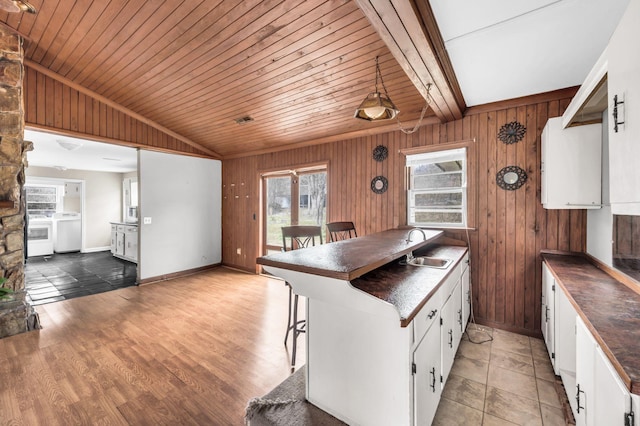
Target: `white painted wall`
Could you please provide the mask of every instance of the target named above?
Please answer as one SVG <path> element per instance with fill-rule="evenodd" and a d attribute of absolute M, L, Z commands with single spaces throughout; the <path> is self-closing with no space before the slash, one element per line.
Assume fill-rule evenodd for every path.
<path fill-rule="evenodd" d="M 108 250 L 110 245 L 110 221 L 119 221 L 121 217 L 121 203 L 122 173 L 101 172 L 77 170 L 69 170 L 61 171 L 53 168 L 32 166 L 25 169 L 27 183 L 30 177 L 61 179 L 60 184 L 66 179 L 84 181 L 85 189 L 85 213 L 83 219 L 84 233 L 84 242 L 83 251 Z M 75 206 L 70 206 L 70 210 L 76 210 Z"/>
<path fill-rule="evenodd" d="M 139 213 L 140 241 L 139 278 L 143 280 L 214 264 L 221 263 L 221 161 L 139 150 L 139 185 L 140 209 Z M 151 218 L 151 224 L 144 224 L 144 217 Z"/>
<path fill-rule="evenodd" d="M 609 188 L 609 159 L 608 120 L 608 109 L 603 112 L 602 133 L 602 209 L 587 210 L 587 252 L 607 265 L 612 266 L 612 242 L 613 218 L 610 205 Z"/>

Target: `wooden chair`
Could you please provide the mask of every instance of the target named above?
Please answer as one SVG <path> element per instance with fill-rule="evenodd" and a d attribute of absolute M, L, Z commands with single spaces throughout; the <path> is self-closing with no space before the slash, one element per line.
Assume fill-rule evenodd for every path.
<path fill-rule="evenodd" d="M 329 234 L 331 242 L 353 238 L 358 236 L 353 222 L 346 221 L 344 222 L 334 222 L 326 224 Z"/>
<path fill-rule="evenodd" d="M 316 237 L 319 244 L 322 244 L 322 230 L 320 226 L 290 226 L 286 227 L 282 227 L 283 251 L 301 249 L 316 245 Z M 305 332 L 306 319 L 298 320 L 298 302 L 299 296 L 293 293 L 291 285 L 287 282 L 284 283 L 289 287 L 289 304 L 287 326 L 284 343 L 286 347 L 290 331 L 293 335 L 292 354 L 292 369 L 295 365 L 297 342 L 298 335 Z"/>

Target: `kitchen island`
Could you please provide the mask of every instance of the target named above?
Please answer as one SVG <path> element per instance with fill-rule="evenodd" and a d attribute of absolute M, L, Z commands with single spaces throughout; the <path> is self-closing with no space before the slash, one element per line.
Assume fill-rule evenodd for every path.
<path fill-rule="evenodd" d="M 469 314 L 468 270 L 467 266 L 468 250 L 461 242 L 445 238 L 441 231 L 401 229 L 394 229 L 371 235 L 310 248 L 266 256 L 257 260 L 266 271 L 289 282 L 296 293 L 307 297 L 307 364 L 307 399 L 315 405 L 349 424 L 378 425 L 427 424 L 431 422 Z M 445 268 L 407 265 L 403 262 L 407 254 L 451 259 Z"/>

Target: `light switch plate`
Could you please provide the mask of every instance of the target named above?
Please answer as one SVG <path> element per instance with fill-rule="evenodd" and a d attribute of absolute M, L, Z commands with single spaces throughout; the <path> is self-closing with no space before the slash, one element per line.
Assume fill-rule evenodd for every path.
<path fill-rule="evenodd" d="M 152 222 L 152 218 L 150 217 L 144 217 L 143 220 L 143 224 L 148 225 L 146 224 L 151 224 Z"/>

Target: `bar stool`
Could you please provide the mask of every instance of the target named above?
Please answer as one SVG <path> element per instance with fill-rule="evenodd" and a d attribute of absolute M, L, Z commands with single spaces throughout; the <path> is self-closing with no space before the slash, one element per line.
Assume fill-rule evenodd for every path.
<path fill-rule="evenodd" d="M 327 223 L 326 225 L 329 232 L 331 242 L 353 238 L 357 236 L 356 230 L 353 222 L 347 221 L 337 222 Z"/>
<path fill-rule="evenodd" d="M 322 243 L 322 231 L 320 226 L 290 226 L 286 227 L 282 227 L 283 251 L 295 250 L 309 247 L 316 245 L 316 237 L 321 245 Z M 295 365 L 297 342 L 298 335 L 305 332 L 306 319 L 298 320 L 298 295 L 293 293 L 291 285 L 287 282 L 285 283 L 289 288 L 289 304 L 287 326 L 284 343 L 287 347 L 287 342 L 290 332 L 293 336 L 292 353 L 292 369 Z"/>

